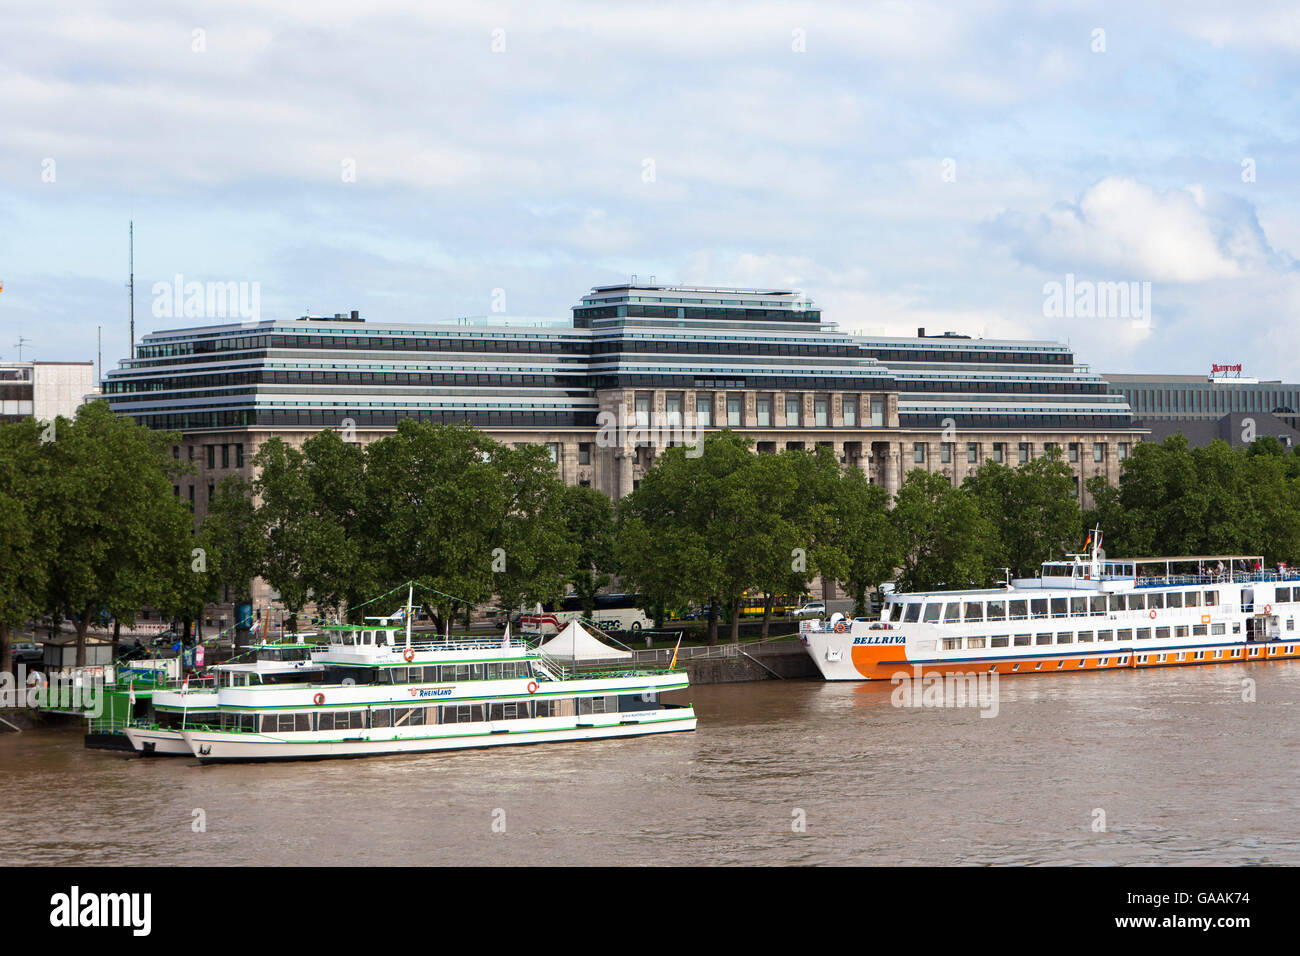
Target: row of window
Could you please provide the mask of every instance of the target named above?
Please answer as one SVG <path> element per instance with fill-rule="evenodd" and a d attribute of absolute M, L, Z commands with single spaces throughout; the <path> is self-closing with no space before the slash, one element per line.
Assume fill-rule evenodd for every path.
<path fill-rule="evenodd" d="M 1154 591 L 1145 593 L 980 601 L 929 601 L 899 602 L 886 605 L 887 621 L 939 623 L 976 622 L 1093 615 L 1103 615 L 1111 612 L 1213 607 L 1219 604 L 1218 590 L 1199 591 Z"/>
<path fill-rule="evenodd" d="M 1004 648 L 1010 646 L 1052 645 L 1139 640 L 1181 638 L 1189 638 L 1189 626 L 1073 631 L 1049 633 L 944 638 L 941 646 L 945 650 L 973 650 L 989 648 Z M 1226 625 L 1222 623 L 1190 625 L 1190 636 L 1197 637 L 1226 634 Z M 1233 633 L 1240 633 L 1240 624 L 1233 624 Z"/>
<path fill-rule="evenodd" d="M 695 420 L 698 427 L 744 427 L 744 395 L 727 393 L 724 400 L 725 420 L 715 422 L 715 395 L 709 392 L 698 392 L 693 397 Z M 861 424 L 877 427 L 884 427 L 885 401 L 884 396 L 862 396 L 853 394 L 841 396 L 841 415 L 844 427 L 857 427 Z M 828 427 L 830 423 L 831 395 L 823 394 L 813 396 L 811 421 L 801 422 L 804 417 L 804 395 L 787 393 L 784 397 L 784 427 Z M 754 427 L 771 427 L 775 424 L 774 413 L 778 400 L 774 394 L 757 394 L 755 398 Z M 687 401 L 692 401 L 683 392 L 670 392 L 665 395 L 665 416 L 670 423 L 682 423 Z M 649 427 L 652 422 L 652 395 L 639 392 L 634 398 L 634 423 L 639 427 Z"/>
<path fill-rule="evenodd" d="M 965 445 L 965 458 L 968 463 L 979 463 L 983 458 L 983 443 L 968 441 Z M 1091 448 L 1091 460 L 1097 463 L 1106 462 L 1108 454 L 1108 442 L 1093 442 Z M 1009 443 L 993 443 L 990 460 L 999 463 L 1007 463 Z M 1034 456 L 1034 442 L 1019 442 L 1017 449 L 1017 462 L 1027 463 Z M 917 464 L 925 464 L 928 452 L 928 442 L 913 442 L 913 461 Z M 1080 462 L 1083 452 L 1083 443 L 1070 441 L 1065 458 L 1071 463 Z M 953 459 L 956 442 L 940 442 L 940 462 L 949 464 Z M 1117 460 L 1124 461 L 1131 453 L 1131 443 L 1122 442 L 1117 445 Z M 1059 443 L 1048 442 L 1043 444 L 1043 454 L 1047 455 L 1060 450 Z"/>
<path fill-rule="evenodd" d="M 416 706 L 386 706 L 347 710 L 282 713 L 241 713 L 221 712 L 220 729 L 267 733 L 362 730 L 375 728 L 389 729 L 450 724 L 612 713 L 632 713 L 658 709 L 658 693 L 645 693 L 547 700 L 527 699 L 514 701 Z M 195 715 L 188 723 L 200 723 Z"/>

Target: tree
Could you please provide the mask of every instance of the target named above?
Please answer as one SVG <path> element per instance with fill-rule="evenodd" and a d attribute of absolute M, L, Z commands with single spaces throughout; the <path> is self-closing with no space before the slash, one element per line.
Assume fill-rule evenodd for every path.
<path fill-rule="evenodd" d="M 963 482 L 963 488 L 974 496 L 996 534 L 991 556 L 998 566 L 1010 568 L 1015 576 L 1031 577 L 1045 561 L 1058 559 L 1080 539 L 1082 516 L 1075 496 L 1074 474 L 1058 453 L 1033 459 L 1013 469 L 997 462 L 987 462 Z"/>
<path fill-rule="evenodd" d="M 183 577 L 189 570 L 193 542 L 192 517 L 173 489 L 184 467 L 167 452 L 177 435 L 152 431 L 112 412 L 104 400 L 83 404 L 73 421 L 58 417 L 44 451 L 49 456 L 47 477 L 38 491 L 39 506 L 49 515 L 56 554 L 46 585 L 44 606 L 53 613 L 68 613 L 75 623 L 77 639 L 76 665 L 85 665 L 85 637 L 88 624 L 105 609 L 127 614 L 147 602 L 163 606 L 185 587 Z"/>
<path fill-rule="evenodd" d="M 547 451 L 539 444 L 524 444 L 512 449 L 501 445 L 494 447 L 492 459 L 502 486 L 502 511 L 496 516 L 499 523 L 491 566 L 494 574 L 493 586 L 507 607 L 558 600 L 564 593 L 566 584 L 573 572 L 578 548 L 566 532 L 565 519 L 566 490 Z M 484 601 L 491 592 L 480 597 Z"/>
<path fill-rule="evenodd" d="M 41 426 L 32 419 L 0 425 L 0 673 L 13 673 L 11 631 L 41 611 L 41 597 L 46 589 L 54 539 L 46 513 L 39 506 L 38 490 L 49 477 L 47 470 L 48 459 L 43 455 L 40 442 Z"/>
<path fill-rule="evenodd" d="M 573 550 L 574 564 L 568 582 L 582 602 L 584 617 L 592 618 L 595 607 L 595 597 L 599 590 L 609 584 L 614 570 L 614 506 L 609 496 L 599 490 L 582 486 L 568 486 L 563 490 L 562 511 L 565 533 Z"/>
<path fill-rule="evenodd" d="M 866 616 L 868 592 L 890 578 L 901 560 L 898 536 L 890 517 L 890 494 L 881 486 L 870 483 L 866 475 L 858 469 L 848 469 L 837 484 L 834 502 L 835 527 L 834 546 L 839 556 L 833 563 L 835 579 L 843 584 L 854 600 L 854 616 Z"/>
<path fill-rule="evenodd" d="M 947 476 L 918 469 L 909 473 L 898 493 L 891 517 L 901 548 L 900 591 L 922 591 L 987 586 L 991 579 L 992 559 L 996 554 L 996 532 L 973 495 L 962 489 L 954 488 Z"/>

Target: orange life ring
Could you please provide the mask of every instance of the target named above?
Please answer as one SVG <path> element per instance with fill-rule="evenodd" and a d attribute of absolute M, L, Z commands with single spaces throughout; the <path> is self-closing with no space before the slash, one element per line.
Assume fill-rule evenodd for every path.
<path fill-rule="evenodd" d="M 1157 611 L 1153 609 L 1149 611 L 1149 617 L 1153 620 L 1157 618 Z"/>
<path fill-rule="evenodd" d="M 845 632 L 848 628 L 844 621 L 837 621 L 834 627 L 834 631 L 842 633 Z"/>
<path fill-rule="evenodd" d="M 406 662 L 411 662 L 415 656 L 415 652 L 414 648 L 408 646 L 403 653 L 403 657 Z"/>
<path fill-rule="evenodd" d="M 314 704 L 318 706 L 325 704 L 325 698 L 324 694 L 319 692 L 314 695 L 313 700 Z"/>
<path fill-rule="evenodd" d="M 536 693 L 539 688 L 538 682 L 534 681 L 530 681 L 527 686 L 527 689 L 530 694 Z"/>
<path fill-rule="evenodd" d="M 1266 615 L 1271 613 L 1271 604 L 1265 604 L 1264 612 Z"/>

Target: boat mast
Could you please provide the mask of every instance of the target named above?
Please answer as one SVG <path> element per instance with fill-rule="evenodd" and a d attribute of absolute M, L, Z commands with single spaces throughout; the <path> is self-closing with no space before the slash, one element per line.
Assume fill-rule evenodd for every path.
<path fill-rule="evenodd" d="M 411 621 L 413 593 L 413 582 L 408 582 L 408 601 L 406 609 L 405 620 L 406 627 L 405 632 L 405 646 L 409 648 L 411 643 Z"/>

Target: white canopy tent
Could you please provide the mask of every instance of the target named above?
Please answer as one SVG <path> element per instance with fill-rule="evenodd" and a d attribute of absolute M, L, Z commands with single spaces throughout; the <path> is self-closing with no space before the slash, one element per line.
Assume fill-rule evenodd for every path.
<path fill-rule="evenodd" d="M 576 621 L 572 621 L 551 639 L 540 645 L 540 650 L 557 659 L 579 662 L 633 658 L 632 652 L 606 645 L 594 637 Z"/>

